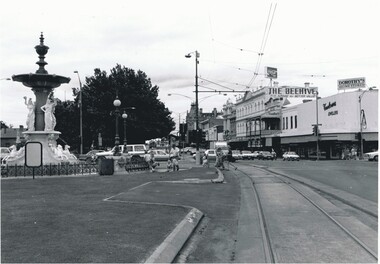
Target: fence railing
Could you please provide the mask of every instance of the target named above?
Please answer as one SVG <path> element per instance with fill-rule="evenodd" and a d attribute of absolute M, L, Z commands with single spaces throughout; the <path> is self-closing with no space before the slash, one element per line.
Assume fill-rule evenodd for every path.
<path fill-rule="evenodd" d="M 97 164 L 77 163 L 72 164 L 66 163 L 61 164 L 49 164 L 34 168 L 31 168 L 24 165 L 3 165 L 1 168 L 1 178 L 10 177 L 23 177 L 35 175 L 36 176 L 60 176 L 77 175 L 94 174 L 98 173 L 99 169 Z"/>
<path fill-rule="evenodd" d="M 15 177 L 40 176 L 69 176 L 95 174 L 99 174 L 99 163 L 84 163 L 73 163 L 51 164 L 40 166 L 42 167 L 31 168 L 24 165 L 1 165 L 1 177 L 4 178 L 11 177 Z M 127 172 L 139 171 L 148 170 L 150 165 L 144 160 L 130 161 L 119 162 L 117 166 L 124 167 Z"/>

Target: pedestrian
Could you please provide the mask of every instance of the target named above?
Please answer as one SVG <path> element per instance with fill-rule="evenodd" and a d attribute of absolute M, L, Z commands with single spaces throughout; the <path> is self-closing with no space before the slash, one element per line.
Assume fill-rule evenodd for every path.
<path fill-rule="evenodd" d="M 231 149 L 230 145 L 228 145 L 228 150 L 226 160 L 227 158 L 227 169 L 228 171 L 230 167 L 230 163 L 233 162 L 232 150 Z"/>
<path fill-rule="evenodd" d="M 173 144 L 169 154 L 169 159 L 170 159 L 172 163 L 173 171 L 178 171 L 179 169 L 179 162 L 178 164 L 179 156 L 179 149 L 174 145 L 176 144 Z"/>
<path fill-rule="evenodd" d="M 151 172 L 155 172 L 155 166 L 156 168 L 155 161 L 153 147 L 150 147 L 150 149 L 146 155 L 145 156 L 145 160 L 147 161 Z"/>
<path fill-rule="evenodd" d="M 202 163 L 203 167 L 207 167 L 208 169 L 209 165 L 208 159 L 206 153 L 205 153 L 202 159 L 203 162 Z"/>
<path fill-rule="evenodd" d="M 215 167 L 220 168 L 224 170 L 225 169 L 224 164 L 224 158 L 223 153 L 221 148 L 217 148 L 216 153 L 216 162 Z"/>
<path fill-rule="evenodd" d="M 167 172 L 169 172 L 173 167 L 172 160 L 171 162 L 170 156 L 167 162 Z"/>

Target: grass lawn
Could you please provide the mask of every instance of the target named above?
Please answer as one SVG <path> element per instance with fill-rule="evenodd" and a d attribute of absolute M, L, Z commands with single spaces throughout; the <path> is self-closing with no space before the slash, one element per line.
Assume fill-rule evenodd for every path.
<path fill-rule="evenodd" d="M 26 179 L 9 179 L 1 181 L 1 262 L 28 262 L 69 263 L 92 262 L 112 263 L 139 262 L 147 258 L 172 230 L 178 222 L 182 220 L 189 210 L 181 207 L 160 206 L 147 204 L 108 202 L 102 200 L 119 193 L 124 192 L 147 181 L 151 174 L 134 175 L 69 177 Z"/>

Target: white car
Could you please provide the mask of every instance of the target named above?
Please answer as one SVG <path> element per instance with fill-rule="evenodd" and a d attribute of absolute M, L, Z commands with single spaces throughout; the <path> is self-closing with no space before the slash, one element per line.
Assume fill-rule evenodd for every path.
<path fill-rule="evenodd" d="M 250 151 L 244 150 L 240 153 L 242 153 L 242 159 L 245 160 L 254 160 L 255 156 L 253 155 L 255 154 Z"/>
<path fill-rule="evenodd" d="M 369 152 L 364 154 L 364 158 L 368 159 L 370 161 L 378 161 L 378 151 L 373 151 L 375 152 Z"/>
<path fill-rule="evenodd" d="M 299 155 L 298 155 L 294 152 L 285 152 L 283 155 L 283 160 L 286 161 L 284 160 L 291 161 L 289 160 L 295 161 L 293 160 L 299 161 L 300 159 Z"/>
<path fill-rule="evenodd" d="M 143 144 L 138 144 L 134 145 L 127 145 L 127 148 L 128 154 L 133 155 L 138 155 L 142 157 L 144 157 L 144 156 L 147 152 L 146 146 Z M 115 152 L 115 147 L 113 147 L 110 151 L 106 151 L 97 153 L 95 154 L 98 158 L 100 157 L 113 156 Z M 119 149 L 120 153 L 123 153 L 124 149 L 124 145 L 119 145 Z"/>
<path fill-rule="evenodd" d="M 239 160 L 243 159 L 242 155 L 240 150 L 232 150 L 232 154 L 233 158 L 237 159 L 235 160 Z"/>
<path fill-rule="evenodd" d="M 154 160 L 157 161 L 167 161 L 169 158 L 169 154 L 164 151 L 165 150 L 158 149 L 156 150 L 152 150 L 154 154 Z M 149 154 L 149 151 L 148 152 Z"/>

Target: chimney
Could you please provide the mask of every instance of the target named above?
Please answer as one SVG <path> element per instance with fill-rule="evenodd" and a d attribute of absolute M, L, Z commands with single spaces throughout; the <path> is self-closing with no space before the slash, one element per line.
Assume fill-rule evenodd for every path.
<path fill-rule="evenodd" d="M 217 115 L 217 109 L 215 107 L 213 110 L 213 116 L 216 117 Z"/>
<path fill-rule="evenodd" d="M 305 82 L 305 88 L 309 88 L 310 87 L 310 83 L 309 82 Z"/>

